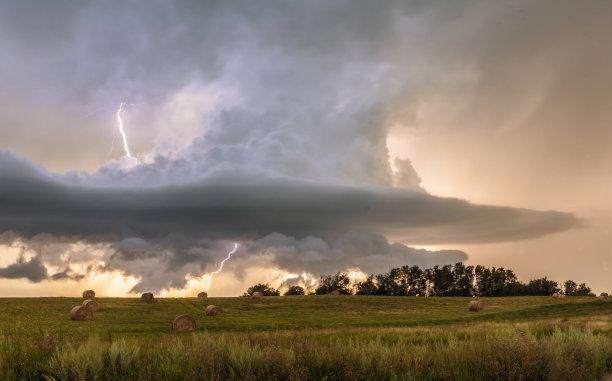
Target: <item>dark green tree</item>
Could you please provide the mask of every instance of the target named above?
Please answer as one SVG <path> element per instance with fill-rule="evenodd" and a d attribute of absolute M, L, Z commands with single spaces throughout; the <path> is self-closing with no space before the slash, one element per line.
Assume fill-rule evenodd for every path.
<path fill-rule="evenodd" d="M 299 286 L 292 286 L 283 294 L 286 295 L 305 295 L 305 291 L 303 287 Z"/>
<path fill-rule="evenodd" d="M 367 279 L 363 281 L 355 283 L 356 293 L 356 295 L 374 295 L 378 294 L 378 288 L 374 279 L 374 275 L 369 275 Z"/>
<path fill-rule="evenodd" d="M 495 297 L 517 295 L 523 292 L 522 287 L 513 271 L 509 269 L 507 270 L 502 267 L 498 268 L 494 267 L 490 269 L 479 265 L 475 269 L 475 292 L 476 296 Z"/>
<path fill-rule="evenodd" d="M 529 281 L 525 288 L 525 295 L 535 295 L 549 296 L 553 294 L 561 291 L 558 286 L 557 282 L 547 279 L 547 277 L 535 279 Z"/>
<path fill-rule="evenodd" d="M 571 280 L 566 280 L 568 281 L 564 282 L 564 291 L 565 295 L 571 296 L 575 296 L 577 292 L 578 286 L 575 282 Z"/>
<path fill-rule="evenodd" d="M 585 283 L 581 283 L 578 287 L 576 291 L 576 296 L 593 296 L 595 295 L 591 292 L 591 288 L 586 286 L 586 284 Z"/>
<path fill-rule="evenodd" d="M 249 287 L 248 289 L 244 296 L 251 296 L 255 292 L 262 292 L 264 296 L 279 296 L 280 292 L 272 287 L 267 283 L 265 284 L 260 284 L 262 283 Z"/>
<path fill-rule="evenodd" d="M 453 274 L 451 265 L 445 265 L 441 267 L 435 265 L 431 272 L 431 296 L 451 296 L 454 284 Z"/>
<path fill-rule="evenodd" d="M 388 273 L 380 274 L 376 275 L 376 277 L 378 288 L 378 294 L 381 295 L 399 296 L 403 296 L 407 295 L 407 288 L 406 281 L 403 276 L 401 268 L 392 268 Z"/>
<path fill-rule="evenodd" d="M 350 278 L 347 273 L 338 272 L 334 275 L 321 275 L 319 283 L 314 292 L 318 295 L 322 295 L 331 294 L 333 290 L 337 290 L 340 294 L 351 295 L 352 291 L 350 287 Z"/>
<path fill-rule="evenodd" d="M 453 287 L 451 293 L 452 296 L 464 296 L 466 297 L 473 296 L 474 292 L 474 266 L 465 266 L 463 263 L 459 262 L 454 265 L 453 270 L 453 276 L 454 282 Z"/>
<path fill-rule="evenodd" d="M 402 274 L 406 288 L 406 294 L 409 296 L 425 296 L 427 291 L 427 281 L 425 277 L 424 271 L 415 265 L 413 266 L 403 266 L 401 269 Z"/>

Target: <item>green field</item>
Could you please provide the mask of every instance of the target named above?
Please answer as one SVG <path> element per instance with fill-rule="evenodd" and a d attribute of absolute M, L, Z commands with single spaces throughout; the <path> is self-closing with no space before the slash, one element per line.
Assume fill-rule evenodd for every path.
<path fill-rule="evenodd" d="M 563 300 L 541 297 L 483 298 L 488 308 L 481 312 L 468 312 L 467 303 L 473 299 L 456 297 L 438 298 L 366 296 L 282 296 L 256 300 L 249 298 L 169 298 L 146 304 L 135 298 L 96 298 L 101 307 L 92 321 L 76 322 L 69 319 L 70 308 L 83 302 L 81 298 L 0 298 L 0 379 L 64 379 L 68 380 L 107 379 L 127 380 L 210 379 L 303 379 L 320 380 L 419 379 L 438 380 L 505 379 L 596 380 L 612 371 L 612 320 L 609 315 L 612 303 L 596 301 L 593 297 L 573 297 Z M 171 322 L 178 314 L 190 314 L 197 320 L 197 333 L 171 331 Z M 203 311 L 209 303 L 223 307 L 224 316 L 208 318 Z"/>
<path fill-rule="evenodd" d="M 516 322 L 549 319 L 572 319 L 602 317 L 610 313 L 610 304 L 598 302 L 593 297 L 575 297 L 564 300 L 558 300 L 547 297 L 482 298 L 486 303 L 485 312 L 468 312 L 467 305 L 472 298 L 451 297 L 439 298 L 365 296 L 282 296 L 254 300 L 250 298 L 175 298 L 157 299 L 157 303 L 142 303 L 138 298 L 96 298 L 101 308 L 95 314 L 94 321 L 74 322 L 69 319 L 69 312 L 72 307 L 83 302 L 83 298 L 0 298 L 0 332 L 12 335 L 48 334 L 73 337 L 94 335 L 119 337 L 173 335 L 169 327 L 174 317 L 181 314 L 190 314 L 196 319 L 199 331 L 211 333 L 226 332 L 338 329 L 370 327 L 436 326 L 454 324 L 476 324 L 484 322 Z M 224 309 L 223 317 L 206 317 L 204 310 L 209 303 L 220 306 Z"/>

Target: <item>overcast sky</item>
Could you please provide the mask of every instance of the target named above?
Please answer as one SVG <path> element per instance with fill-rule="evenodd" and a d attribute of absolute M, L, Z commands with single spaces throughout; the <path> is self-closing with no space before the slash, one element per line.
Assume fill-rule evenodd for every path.
<path fill-rule="evenodd" d="M 0 0 L 0 271 L 0 295 L 72 295 L 91 287 L 103 296 L 148 291 L 170 295 L 197 294 L 235 242 L 240 246 L 222 273 L 212 280 L 211 295 L 239 295 L 254 282 L 307 283 L 321 274 L 344 270 L 371 273 L 406 264 L 425 266 L 459 262 L 514 268 L 521 280 L 544 276 L 562 282 L 568 279 L 587 283 L 597 292 L 612 290 L 612 4 L 608 0 L 566 1 L 314 1 L 310 2 L 268 1 L 85 1 L 45 2 Z M 122 102 L 121 120 L 132 157 L 127 157 L 116 114 Z"/>

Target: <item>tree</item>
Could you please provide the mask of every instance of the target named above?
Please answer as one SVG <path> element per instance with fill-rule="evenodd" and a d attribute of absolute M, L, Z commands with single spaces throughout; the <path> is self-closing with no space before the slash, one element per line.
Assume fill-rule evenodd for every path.
<path fill-rule="evenodd" d="M 400 268 L 392 268 L 388 273 L 376 275 L 378 287 L 377 293 L 380 295 L 403 296 L 407 295 L 407 286 L 405 280 L 402 276 L 402 272 Z"/>
<path fill-rule="evenodd" d="M 314 292 L 318 295 L 322 295 L 331 294 L 332 291 L 337 290 L 340 294 L 351 295 L 352 291 L 350 288 L 350 278 L 347 273 L 341 273 L 339 272 L 334 275 L 321 275 L 319 283 Z"/>
<path fill-rule="evenodd" d="M 493 279 L 492 275 L 491 270 L 481 265 L 477 265 L 475 269 L 475 286 L 476 296 L 490 296 L 493 288 Z"/>
<path fill-rule="evenodd" d="M 421 296 L 474 296 L 493 297 L 531 295 L 551 295 L 561 291 L 556 281 L 543 278 L 530 280 L 527 284 L 520 282 L 513 270 L 501 267 L 467 266 L 459 262 L 453 265 L 435 266 L 431 268 L 422 269 L 417 266 L 404 266 L 390 269 L 389 272 L 375 275 L 369 275 L 366 280 L 353 283 L 357 295 Z M 329 294 L 336 289 L 342 294 L 351 294 L 350 280 L 347 274 L 338 272 L 334 275 L 322 275 L 314 291 L 317 294 Z M 584 283 L 578 285 L 570 279 L 562 284 L 566 295 L 593 295 L 590 288 Z"/>
<path fill-rule="evenodd" d="M 502 267 L 498 268 L 494 267 L 490 269 L 479 265 L 475 269 L 475 294 L 478 296 L 494 297 L 499 296 L 505 296 L 518 295 L 522 293 L 524 288 L 521 285 L 513 271 L 509 269 L 507 270 Z"/>
<path fill-rule="evenodd" d="M 378 292 L 378 288 L 374 280 L 374 275 L 369 275 L 367 279 L 361 282 L 357 282 L 355 286 L 356 290 L 356 295 L 376 295 Z"/>
<path fill-rule="evenodd" d="M 564 284 L 564 291 L 565 295 L 570 296 L 575 296 L 578 288 L 578 286 L 575 282 L 571 280 L 567 280 Z"/>
<path fill-rule="evenodd" d="M 304 295 L 305 293 L 305 291 L 303 287 L 299 286 L 293 286 L 289 287 L 288 291 L 283 294 L 285 295 Z"/>
<path fill-rule="evenodd" d="M 547 279 L 547 277 L 537 279 L 528 281 L 530 282 L 525 286 L 526 291 L 525 294 L 528 295 L 540 295 L 549 296 L 553 294 L 561 291 L 558 287 L 557 282 Z"/>
<path fill-rule="evenodd" d="M 451 293 L 452 296 L 473 296 L 474 290 L 474 266 L 465 266 L 463 263 L 459 262 L 454 265 L 453 270 L 453 274 L 454 284 Z"/>
<path fill-rule="evenodd" d="M 593 296 L 595 295 L 591 292 L 591 288 L 586 286 L 586 284 L 585 283 L 581 283 L 578 287 L 576 291 L 576 296 Z"/>
<path fill-rule="evenodd" d="M 404 277 L 407 290 L 406 294 L 409 296 L 425 296 L 427 292 L 427 282 L 424 271 L 415 265 L 413 266 L 403 266 L 401 269 Z"/>
<path fill-rule="evenodd" d="M 279 296 L 280 292 L 277 290 L 271 287 L 268 283 L 264 284 L 260 283 L 250 287 L 248 289 L 244 296 L 251 296 L 255 292 L 259 292 L 263 293 L 264 296 Z"/>
<path fill-rule="evenodd" d="M 440 268 L 440 267 L 436 265 L 433 268 L 431 272 L 431 279 L 432 283 L 431 288 L 431 296 L 451 296 L 454 283 L 452 269 L 452 265 L 446 265 Z"/>

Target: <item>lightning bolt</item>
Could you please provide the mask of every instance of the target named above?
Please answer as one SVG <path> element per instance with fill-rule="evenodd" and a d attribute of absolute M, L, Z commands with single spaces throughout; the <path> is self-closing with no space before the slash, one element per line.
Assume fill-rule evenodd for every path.
<path fill-rule="evenodd" d="M 232 254 L 235 253 L 238 247 L 238 243 L 235 243 L 233 250 L 229 252 L 226 258 L 222 261 L 218 270 L 214 272 L 211 273 L 208 277 L 208 284 L 206 290 L 206 292 L 208 292 L 211 282 L 211 280 L 212 276 L 217 274 L 221 272 L 223 268 L 225 262 L 230 259 Z"/>
<path fill-rule="evenodd" d="M 116 115 L 118 122 L 120 132 L 123 138 L 124 145 L 124 149 L 127 157 L 132 157 L 132 156 L 129 150 L 127 139 L 123 128 L 123 124 L 120 113 L 121 115 L 122 108 L 125 103 L 122 102 L 116 114 Z"/>

